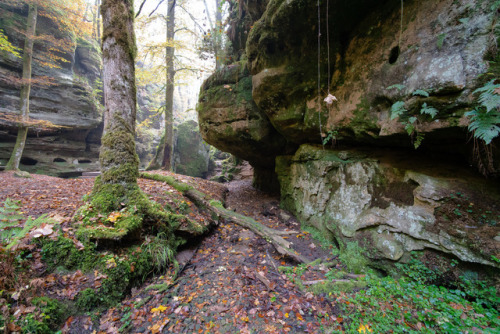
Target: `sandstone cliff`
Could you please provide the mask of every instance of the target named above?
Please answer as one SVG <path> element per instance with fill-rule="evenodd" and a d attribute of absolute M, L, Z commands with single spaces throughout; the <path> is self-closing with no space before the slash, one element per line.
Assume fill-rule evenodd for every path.
<path fill-rule="evenodd" d="M 76 41 L 70 36 L 75 43 L 74 49 L 63 56 L 68 62 L 61 63 L 61 68 L 51 69 L 36 64 L 37 52 L 43 51 L 43 46 L 35 44 L 33 77 L 46 76 L 53 78 L 55 85 L 48 87 L 36 86 L 32 88 L 30 100 L 30 115 L 33 119 L 49 121 L 61 127 L 56 129 L 30 129 L 26 146 L 21 163 L 21 169 L 31 172 L 42 172 L 46 174 L 65 176 L 79 175 L 82 171 L 98 169 L 98 156 L 102 123 L 102 113 L 99 109 L 98 80 L 100 76 L 101 60 L 97 43 L 80 39 Z M 8 54 L 0 54 L 0 113 L 5 115 L 17 113 L 19 102 L 19 87 L 12 78 L 19 78 L 22 70 L 21 59 Z M 23 37 L 15 27 L 22 26 L 28 11 L 16 10 L 1 4 L 0 25 L 11 42 L 16 46 L 22 48 L 24 41 Z M 6 165 L 15 142 L 17 128 L 14 123 L 0 122 L 0 165 Z M 68 35 L 56 29 L 54 23 L 44 16 L 38 18 L 37 30 L 38 34 L 51 34 L 58 38 Z"/>
<path fill-rule="evenodd" d="M 208 143 L 250 161 L 256 168 L 255 186 L 271 185 L 272 173 L 276 167 L 284 206 L 296 214 L 304 223 L 313 225 L 342 247 L 355 241 L 372 250 L 372 258 L 391 262 L 406 258 L 414 249 L 452 254 L 461 260 L 498 266 L 491 258 L 500 256 L 498 214 L 500 209 L 493 201 L 487 211 L 494 212 L 492 217 L 478 221 L 459 212 L 450 217 L 448 205 L 456 192 L 483 203 L 478 193 L 490 198 L 498 198 L 498 181 L 485 181 L 478 171 L 491 177 L 500 172 L 498 138 L 488 147 L 475 143 L 467 127 L 470 121 L 465 114 L 478 104 L 478 95 L 472 92 L 487 82 L 500 76 L 498 46 L 500 33 L 498 8 L 493 1 L 404 1 L 404 8 L 399 1 L 321 1 L 319 21 L 316 1 L 298 0 L 271 0 L 266 3 L 259 1 L 244 1 L 235 14 L 231 31 L 234 45 L 245 43 L 245 48 L 235 55 L 239 60 L 211 76 L 202 87 L 198 109 L 201 133 Z M 323 102 L 329 93 L 337 98 L 331 105 Z M 318 56 L 318 26 L 321 30 Z M 452 228 L 446 228 L 447 218 Z M 486 186 L 494 183 L 493 190 Z M 434 163 L 438 168 L 428 168 Z"/>

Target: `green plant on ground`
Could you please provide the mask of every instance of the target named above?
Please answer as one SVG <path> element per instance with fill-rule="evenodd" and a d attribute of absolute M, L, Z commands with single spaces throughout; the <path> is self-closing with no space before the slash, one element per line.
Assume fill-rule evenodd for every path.
<path fill-rule="evenodd" d="M 359 246 L 357 242 L 347 242 L 345 246 L 341 251 L 339 256 L 339 260 L 348 268 L 348 270 L 356 274 L 360 274 L 367 268 L 368 264 L 368 260 L 366 257 L 366 250 Z"/>
<path fill-rule="evenodd" d="M 462 277 L 456 288 L 451 289 L 440 286 L 427 284 L 438 277 L 439 273 L 428 268 L 418 259 L 413 258 L 409 263 L 397 265 L 398 271 L 406 276 L 396 279 L 390 276 L 381 278 L 371 271 L 365 276 L 361 276 L 356 282 L 363 282 L 367 287 L 360 286 L 360 290 L 356 292 L 343 291 L 338 289 L 333 289 L 331 295 L 342 310 L 344 315 L 343 332 L 350 333 L 465 333 L 479 330 L 483 333 L 494 333 L 496 328 L 500 327 L 500 314 L 497 309 L 500 301 L 495 288 L 482 281 L 478 280 L 477 274 L 469 271 Z M 333 281 L 338 276 L 334 273 L 326 276 Z M 341 333 L 341 329 L 335 329 L 330 333 Z"/>
<path fill-rule="evenodd" d="M 100 288 L 94 289 L 89 288 L 80 292 L 75 299 L 76 306 L 82 311 L 101 310 L 111 306 L 123 299 L 132 287 L 142 283 L 151 273 L 164 271 L 172 263 L 175 269 L 174 250 L 184 241 L 179 238 L 167 238 L 168 233 L 159 232 L 157 236 L 148 238 L 140 247 L 136 245 L 123 249 L 117 254 L 107 251 L 98 251 L 94 243 L 85 241 L 83 249 L 77 247 L 72 239 L 61 237 L 55 240 L 47 238 L 42 238 L 38 241 L 41 247 L 42 258 L 47 264 L 49 270 L 76 270 L 80 269 L 86 272 L 98 271 L 103 277 Z"/>
<path fill-rule="evenodd" d="M 21 224 L 24 219 L 21 211 L 20 202 L 11 200 L 9 197 L 0 206 L 0 244 L 4 244 L 6 249 L 10 249 L 26 236 L 27 233 L 33 228 L 39 226 L 43 223 L 46 223 L 50 221 L 45 214 L 35 219 L 28 217 L 23 225 Z"/>
<path fill-rule="evenodd" d="M 288 277 L 289 280 L 302 290 L 306 289 L 305 288 L 302 282 L 301 276 L 306 272 L 308 265 L 306 264 L 301 264 L 297 266 L 282 266 L 278 267 L 278 270 Z"/>
<path fill-rule="evenodd" d="M 419 283 L 407 278 L 396 280 L 390 277 L 380 278 L 370 273 L 364 279 L 368 287 L 356 293 L 343 297 L 338 297 L 337 302 L 345 313 L 344 319 L 349 319 L 344 325 L 345 331 L 351 333 L 357 332 L 362 328 L 366 328 L 367 332 L 380 333 L 411 333 L 415 332 L 434 333 L 462 333 L 469 332 L 474 328 L 481 328 L 484 333 L 493 333 L 495 328 L 500 326 L 499 314 L 496 309 L 484 307 L 481 303 L 467 301 L 459 290 L 451 290 L 441 287 Z"/>

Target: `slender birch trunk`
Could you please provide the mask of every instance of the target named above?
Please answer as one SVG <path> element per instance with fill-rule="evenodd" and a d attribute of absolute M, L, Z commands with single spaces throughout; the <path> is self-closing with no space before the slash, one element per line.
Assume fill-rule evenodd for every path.
<path fill-rule="evenodd" d="M 19 113 L 21 117 L 21 123 L 18 130 L 16 142 L 10 158 L 6 166 L 6 170 L 19 170 L 19 165 L 24 149 L 28 132 L 28 128 L 25 124 L 29 119 L 29 102 L 31 86 L 32 64 L 32 60 L 34 37 L 36 31 L 37 15 L 38 9 L 36 4 L 30 4 L 29 9 L 23 58 L 23 62 L 22 83 L 20 95 L 20 108 Z"/>

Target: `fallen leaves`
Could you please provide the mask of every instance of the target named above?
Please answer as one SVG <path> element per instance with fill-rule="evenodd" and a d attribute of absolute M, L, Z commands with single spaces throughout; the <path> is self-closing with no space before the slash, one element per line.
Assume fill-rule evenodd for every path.
<path fill-rule="evenodd" d="M 151 313 L 160 313 L 165 311 L 166 309 L 167 311 L 167 307 L 166 307 L 162 305 L 157 306 L 159 307 L 153 308 L 151 309 Z"/>
<path fill-rule="evenodd" d="M 112 223 L 116 223 L 122 216 L 122 213 L 120 212 L 115 212 L 117 211 L 113 212 L 112 212 L 108 215 L 107 220 Z"/>

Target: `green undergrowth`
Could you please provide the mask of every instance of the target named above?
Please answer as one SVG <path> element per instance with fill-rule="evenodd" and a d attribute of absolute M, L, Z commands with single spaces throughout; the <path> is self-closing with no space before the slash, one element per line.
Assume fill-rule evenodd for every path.
<path fill-rule="evenodd" d="M 500 326 L 500 297 L 494 285 L 480 279 L 478 274 L 468 271 L 454 281 L 443 280 L 444 274 L 441 269 L 431 269 L 414 256 L 407 264 L 396 264 L 390 275 L 384 277 L 369 268 L 366 258 L 366 251 L 353 241 L 342 245 L 339 260 L 348 271 L 342 271 L 337 265 L 325 274 L 325 279 L 308 286 L 304 285 L 301 277 L 308 269 L 308 265 L 299 265 L 295 267 L 279 267 L 280 271 L 300 288 L 318 295 L 323 295 L 339 306 L 341 319 L 338 325 L 326 329 L 324 333 L 469 333 L 473 332 L 488 333 L 497 333 Z M 320 240 L 326 238 L 313 228 L 308 228 L 307 231 Z M 450 261 L 452 267 L 458 265 L 457 261 Z M 355 277 L 350 273 L 356 273 Z"/>
<path fill-rule="evenodd" d="M 366 256 L 368 251 L 359 246 L 357 242 L 347 242 L 345 246 L 340 252 L 339 259 L 341 263 L 345 265 L 350 272 L 357 274 L 361 274 L 365 272 L 368 267 L 369 261 Z"/>
<path fill-rule="evenodd" d="M 3 244 L 7 250 L 11 249 L 14 246 L 19 243 L 21 239 L 23 239 L 30 230 L 41 225 L 43 223 L 56 223 L 45 215 L 40 216 L 35 219 L 30 216 L 26 220 L 22 214 L 21 210 L 20 201 L 15 201 L 8 198 L 0 205 L 0 244 Z M 24 220 L 26 221 L 22 224 L 20 223 Z"/>
<path fill-rule="evenodd" d="M 24 333 L 48 334 L 57 332 L 59 325 L 67 318 L 68 313 L 72 313 L 75 311 L 70 309 L 67 305 L 55 299 L 44 297 L 34 297 L 31 302 L 36 309 L 18 322 Z"/>
<path fill-rule="evenodd" d="M 495 333 L 500 324 L 498 308 L 500 300 L 494 287 L 489 286 L 478 280 L 468 277 L 463 277 L 457 287 L 453 289 L 425 283 L 429 278 L 436 274 L 416 259 L 408 264 L 400 266 L 400 273 L 405 273 L 403 277 L 396 279 L 390 276 L 382 277 L 371 271 L 355 280 L 351 284 L 345 283 L 350 289 L 339 289 L 336 282 L 337 288 L 329 292 L 329 296 L 340 306 L 344 320 L 343 324 L 337 328 L 332 328 L 328 333 L 357 332 L 361 329 L 368 333 L 465 333 L 470 332 Z M 334 281 L 335 274 L 329 274 L 330 280 Z"/>
<path fill-rule="evenodd" d="M 83 249 L 78 249 L 71 239 L 60 237 L 56 240 L 45 238 L 40 241 L 42 259 L 47 263 L 49 270 L 68 271 L 80 270 L 91 275 L 97 272 L 102 276 L 99 288 L 88 288 L 80 292 L 75 299 L 75 303 L 79 310 L 85 311 L 96 310 L 102 310 L 112 306 L 123 299 L 129 292 L 132 287 L 140 285 L 149 275 L 155 272 L 163 272 L 171 263 L 176 267 L 174 258 L 176 249 L 183 241 L 177 238 L 172 239 L 161 233 L 156 236 L 147 238 L 142 244 L 121 248 L 118 253 L 107 251 L 99 251 L 93 243 L 85 243 Z"/>

